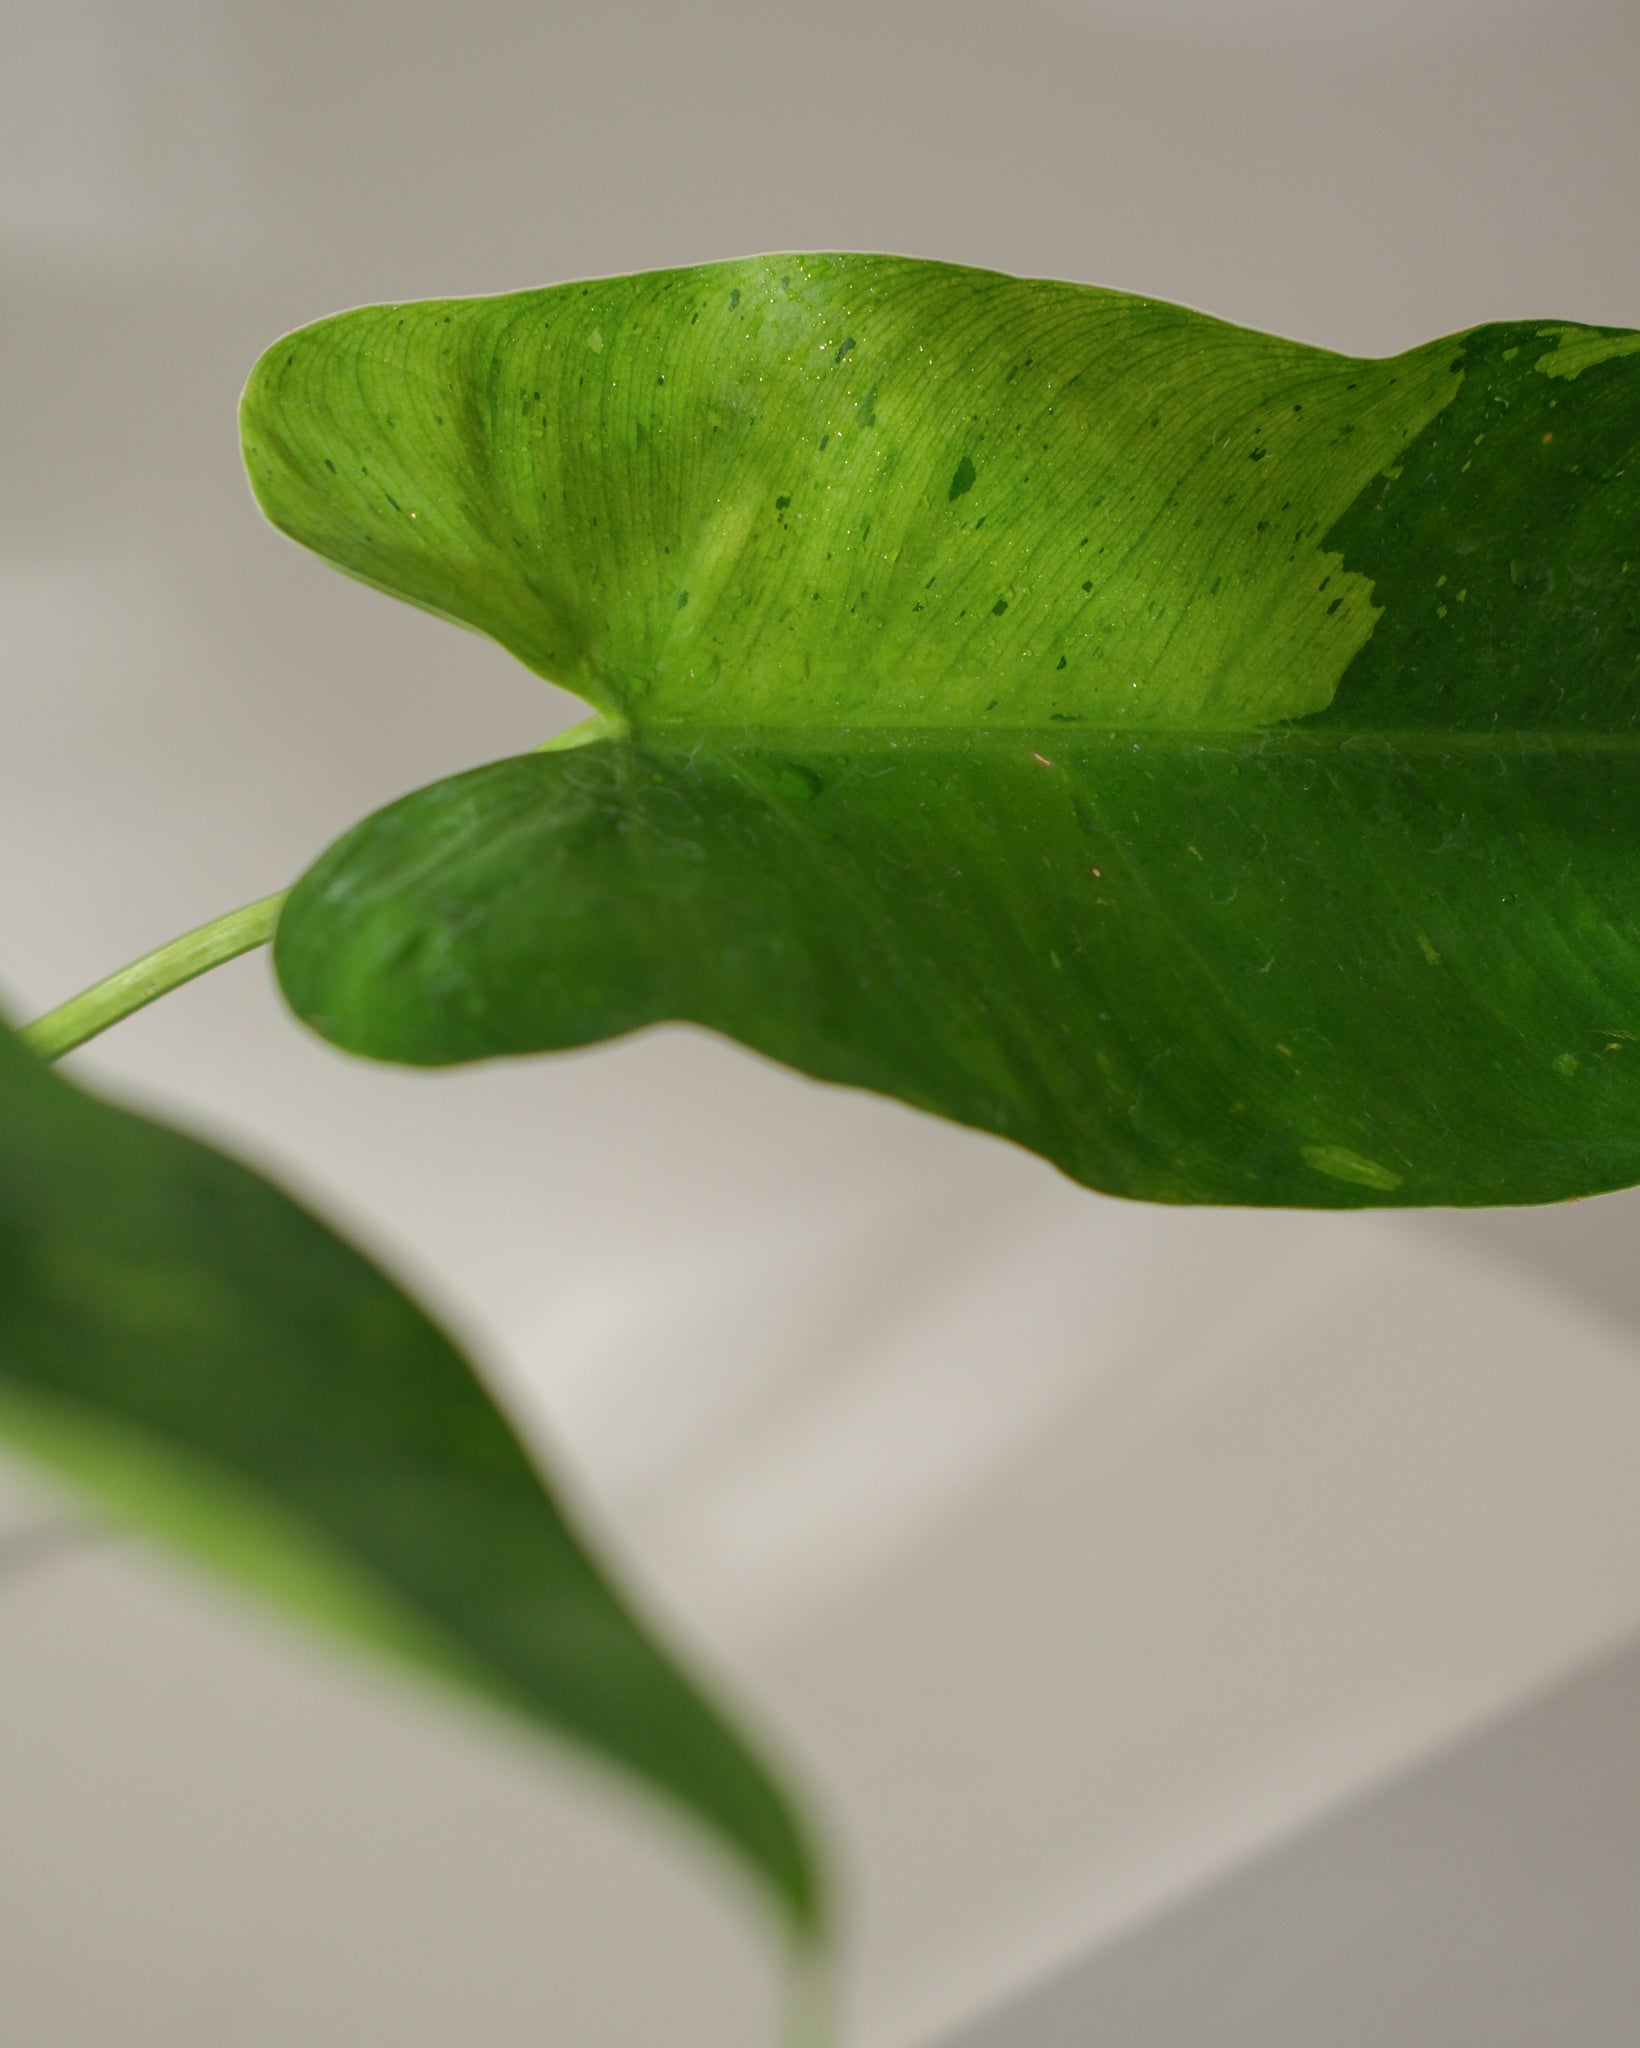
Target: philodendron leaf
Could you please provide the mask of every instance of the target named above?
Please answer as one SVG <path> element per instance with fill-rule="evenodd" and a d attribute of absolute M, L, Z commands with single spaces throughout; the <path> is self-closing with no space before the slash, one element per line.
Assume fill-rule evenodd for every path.
<path fill-rule="evenodd" d="M 1555 1200 L 1640 1178 L 1640 335 L 1535 322 L 1486 327 L 1384 360 L 1349 359 L 1122 294 L 886 257 L 770 258 L 477 300 L 362 309 L 299 331 L 263 357 L 244 400 L 245 449 L 257 496 L 274 523 L 356 575 L 488 633 L 603 714 L 581 747 L 498 763 L 406 798 L 350 832 L 300 883 L 280 924 L 278 970 L 296 1011 L 347 1048 L 427 1064 L 582 1043 L 671 1017 L 713 1026 L 821 1078 L 869 1086 L 1022 1142 L 1090 1185 L 1151 1199 L 1331 1206 Z"/>
<path fill-rule="evenodd" d="M 502 1416 L 447 1339 L 383 1274 L 267 1181 L 208 1147 L 70 1087 L 0 1028 L 0 1432 L 165 1538 L 314 1620 L 481 1692 L 670 1795 L 739 1855 L 805 1938 L 817 1928 L 817 1875 L 800 1825 L 775 1779 L 640 1622 L 589 1553 Z"/>

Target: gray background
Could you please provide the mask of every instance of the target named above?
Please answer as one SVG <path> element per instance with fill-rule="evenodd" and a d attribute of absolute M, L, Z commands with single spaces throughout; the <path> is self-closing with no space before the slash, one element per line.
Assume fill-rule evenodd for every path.
<path fill-rule="evenodd" d="M 1613 2045 L 1633 2037 L 1640 1878 L 1640 1297 L 1633 1197 L 1493 1217 L 1170 1214 L 1099 1201 L 992 1141 L 804 1082 L 696 1033 L 671 1032 L 553 1062 L 433 1077 L 355 1069 L 296 1031 L 254 957 L 184 992 L 78 1058 L 78 1068 L 277 1169 L 405 1271 L 469 1338 L 650 1600 L 777 1736 L 823 1807 L 848 1880 L 847 2017 L 858 2048 L 1022 2048 L 1113 2040 L 1170 2048 Z M 1628 0 L 1240 0 L 831 0 L 831 4 L 372 0 L 13 0 L 0 17 L 0 649 L 6 697 L 0 987 L 30 1013 L 169 934 L 283 883 L 354 816 L 420 781 L 534 742 L 576 711 L 493 649 L 325 572 L 259 526 L 239 476 L 233 406 L 250 361 L 284 327 L 365 299 L 483 291 L 780 248 L 876 247 L 1124 286 L 1343 349 L 1380 353 L 1486 319 L 1539 315 L 1639 325 L 1640 21 Z M 672 1825 L 600 1780 L 289 1639 L 0 1467 L 0 2039 L 34 2048 L 453 2048 L 456 2043 L 743 2048 L 767 2038 L 776 1984 L 756 1913 Z"/>

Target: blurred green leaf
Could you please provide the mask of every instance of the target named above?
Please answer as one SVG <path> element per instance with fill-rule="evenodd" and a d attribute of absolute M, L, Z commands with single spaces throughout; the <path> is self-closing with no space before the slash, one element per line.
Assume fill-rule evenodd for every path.
<path fill-rule="evenodd" d="M 805 1938 L 818 1928 L 817 1871 L 801 1826 L 777 1781 L 638 1618 L 590 1554 L 500 1413 L 445 1336 L 377 1269 L 265 1180 L 200 1143 L 76 1090 L 0 1030 L 0 1431 L 172 1544 L 314 1621 L 479 1692 L 668 1794 L 739 1856 Z"/>
<path fill-rule="evenodd" d="M 668 1018 L 695 1019 L 821 1077 L 876 1088 L 1027 1144 L 1092 1186 L 1155 1199 L 1334 1206 L 1551 1200 L 1640 1181 L 1640 336 L 1536 321 L 1482 328 L 1384 360 L 1349 359 L 1122 294 L 887 257 L 795 256 L 340 315 L 279 342 L 252 375 L 242 421 L 252 483 L 274 523 L 354 574 L 487 633 L 598 709 L 581 746 L 485 768 L 405 799 L 349 833 L 300 883 L 281 920 L 277 968 L 295 1010 L 342 1046 L 428 1064 L 581 1043 Z"/>

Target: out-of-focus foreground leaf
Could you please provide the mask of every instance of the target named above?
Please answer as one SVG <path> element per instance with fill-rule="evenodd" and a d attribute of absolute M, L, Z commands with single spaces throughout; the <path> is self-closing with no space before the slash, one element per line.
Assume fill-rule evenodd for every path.
<path fill-rule="evenodd" d="M 315 1621 L 477 1690 L 666 1793 L 738 1854 L 804 1936 L 817 1927 L 816 1871 L 800 1825 L 776 1780 L 637 1618 L 588 1553 L 500 1413 L 446 1338 L 381 1272 L 268 1182 L 200 1143 L 78 1091 L 0 1030 L 0 1431 L 165 1539 Z"/>
<path fill-rule="evenodd" d="M 875 1088 L 1022 1142 L 1095 1187 L 1156 1199 L 1330 1206 L 1554 1200 L 1640 1178 L 1640 335 L 1533 322 L 1483 328 L 1380 361 L 1346 358 L 1126 295 L 893 258 L 779 257 L 475 300 L 363 309 L 307 328 L 273 347 L 252 375 L 242 418 L 252 484 L 274 523 L 354 574 L 486 632 L 603 714 L 581 747 L 487 767 L 407 798 L 349 833 L 300 883 L 281 920 L 277 966 L 295 1010 L 337 1043 L 374 1056 L 431 1064 L 582 1043 L 671 1017 L 700 1021 L 821 1077 Z"/>

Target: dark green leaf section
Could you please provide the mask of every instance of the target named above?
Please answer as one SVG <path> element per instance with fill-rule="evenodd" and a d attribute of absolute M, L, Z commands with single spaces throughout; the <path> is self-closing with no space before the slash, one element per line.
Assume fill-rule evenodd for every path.
<path fill-rule="evenodd" d="M 775 750 L 723 742 L 678 753 L 621 741 L 499 763 L 410 796 L 356 828 L 305 879 L 280 928 L 279 967 L 292 1003 L 329 1037 L 377 1057 L 432 1063 L 577 1044 L 668 1018 L 693 1018 L 819 1077 L 875 1088 L 1017 1140 L 1096 1187 L 1149 1199 L 1319 1206 L 1548 1200 L 1640 1179 L 1640 940 L 1633 906 L 1640 837 L 1640 748 L 1545 738 L 1307 733 L 1134 738 L 1056 729 L 957 740 L 912 733 Z"/>
<path fill-rule="evenodd" d="M 246 458 L 269 516 L 344 567 L 487 631 L 600 707 L 602 736 L 575 751 L 498 765 L 410 797 L 349 834 L 298 887 L 281 922 L 277 966 L 297 1012 L 352 1050 L 427 1064 L 580 1043 L 670 1017 L 698 1020 L 819 1076 L 875 1088 L 1030 1145 L 1091 1186 L 1162 1200 L 1330 1205 L 1546 1201 L 1640 1180 L 1640 335 L 1538 322 L 1483 328 L 1379 362 L 1339 357 L 1120 294 L 880 257 L 772 258 L 487 300 L 364 310 L 307 330 L 268 352 L 246 395 Z"/>
<path fill-rule="evenodd" d="M 1325 538 L 1349 569 L 1370 579 L 1381 617 L 1320 724 L 1482 732 L 1631 733 L 1640 721 L 1640 360 L 1631 335 L 1521 323 L 1480 329 L 1463 341 L 1458 393 L 1385 475 L 1372 482 Z"/>
<path fill-rule="evenodd" d="M 442 1334 L 376 1269 L 260 1177 L 192 1140 L 77 1091 L 0 1030 L 0 1430 L 172 1542 L 314 1620 L 475 1688 L 665 1792 L 731 1846 L 803 1928 L 815 1923 L 813 1864 L 791 1810 L 770 1775 L 638 1621 L 563 1516 L 496 1407 Z"/>

